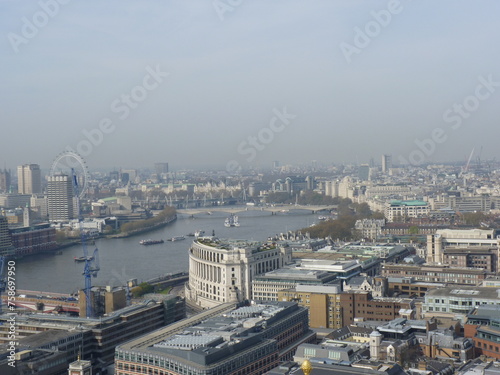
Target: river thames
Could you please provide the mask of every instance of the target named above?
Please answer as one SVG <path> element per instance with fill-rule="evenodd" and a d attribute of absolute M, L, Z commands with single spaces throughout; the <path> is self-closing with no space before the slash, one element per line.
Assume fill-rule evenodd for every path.
<path fill-rule="evenodd" d="M 136 278 L 140 282 L 168 274 L 180 272 L 188 270 L 188 250 L 193 238 L 185 235 L 203 229 L 206 235 L 211 235 L 214 230 L 217 237 L 264 241 L 270 236 L 291 230 L 307 227 L 317 221 L 318 215 L 306 210 L 292 210 L 274 215 L 265 211 L 244 211 L 238 214 L 241 226 L 228 228 L 224 226 L 224 220 L 229 214 L 220 212 L 198 214 L 193 218 L 179 213 L 177 220 L 165 227 L 141 235 L 120 239 L 98 239 L 94 245 L 88 245 L 89 256 L 98 247 L 100 269 L 98 276 L 92 279 L 92 285 L 124 285 L 130 279 Z M 84 263 L 75 262 L 73 258 L 83 256 L 82 245 L 76 245 L 62 250 L 62 255 L 37 255 L 18 260 L 16 266 L 16 285 L 17 289 L 65 293 L 73 293 L 84 287 L 83 267 Z M 185 240 L 172 242 L 167 240 L 162 244 L 143 246 L 138 243 L 142 239 L 161 239 L 166 240 L 175 236 L 185 236 Z"/>

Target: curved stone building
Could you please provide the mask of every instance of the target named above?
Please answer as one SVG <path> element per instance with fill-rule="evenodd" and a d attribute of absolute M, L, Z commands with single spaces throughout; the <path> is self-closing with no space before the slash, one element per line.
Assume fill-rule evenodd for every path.
<path fill-rule="evenodd" d="M 252 280 L 255 275 L 271 271 L 282 267 L 292 262 L 292 252 L 290 247 L 272 243 L 251 242 L 242 240 L 223 240 L 213 237 L 201 237 L 193 241 L 189 253 L 189 281 L 186 285 L 186 297 L 188 302 L 203 308 L 209 308 L 227 302 L 238 302 L 251 299 L 252 293 L 251 288 Z"/>

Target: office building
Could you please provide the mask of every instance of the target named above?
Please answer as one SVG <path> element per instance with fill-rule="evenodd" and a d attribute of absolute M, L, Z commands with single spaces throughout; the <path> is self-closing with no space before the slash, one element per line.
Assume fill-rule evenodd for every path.
<path fill-rule="evenodd" d="M 68 374 L 68 363 L 66 357 L 66 353 L 53 348 L 44 348 L 46 349 L 21 350 L 15 353 L 13 362 L 10 362 L 8 357 L 4 358 L 0 357 L 0 374 L 5 375 L 35 374 L 38 375 L 64 375 Z M 77 375 L 72 373 L 71 373 L 68 375 Z M 65 340 L 68 338 L 60 338 Z M 78 345 L 77 341 L 74 345 Z M 14 362 L 14 366 L 10 365 Z"/>
<path fill-rule="evenodd" d="M 413 318 L 414 314 L 414 303 L 412 299 L 404 298 L 375 297 L 369 292 L 362 292 L 354 291 L 342 292 L 340 286 L 332 285 L 325 285 L 321 286 L 313 285 L 298 285 L 294 288 L 285 290 L 278 292 L 278 301 L 295 301 L 301 306 L 308 308 L 309 312 L 310 326 L 313 328 L 333 328 L 337 329 L 353 323 L 356 318 L 364 318 L 372 320 L 385 321 L 390 321 L 397 318 Z"/>
<path fill-rule="evenodd" d="M 138 174 L 136 169 L 123 169 L 122 171 L 121 169 L 121 174 L 128 174 L 129 178 L 129 181 L 134 182 L 135 182 L 136 178 L 137 178 Z M 168 170 L 168 167 L 167 168 Z"/>
<path fill-rule="evenodd" d="M 13 256 L 15 253 L 15 249 L 12 243 L 12 238 L 8 226 L 8 222 L 6 218 L 0 215 L 0 256 Z"/>
<path fill-rule="evenodd" d="M 365 194 L 366 198 L 395 198 L 406 199 L 409 195 L 415 194 L 409 186 L 403 184 L 401 185 L 378 185 L 367 187 Z"/>
<path fill-rule="evenodd" d="M 292 268 L 282 268 L 259 275 L 255 276 L 252 282 L 252 300 L 278 301 L 278 297 L 279 291 L 296 287 L 298 284 L 309 285 L 322 285 L 331 282 L 337 278 L 336 274 L 323 271 L 307 270 L 303 270 Z"/>
<path fill-rule="evenodd" d="M 17 171 L 18 173 L 18 194 L 38 194 L 42 193 L 41 177 L 41 173 L 39 165 L 35 164 L 26 164 L 18 167 Z"/>
<path fill-rule="evenodd" d="M 150 300 L 129 306 L 99 318 L 86 318 L 72 317 L 56 314 L 37 314 L 17 315 L 16 320 L 16 333 L 17 349 L 20 351 L 53 350 L 64 354 L 64 362 L 67 370 L 69 364 L 79 358 L 89 360 L 101 369 L 112 364 L 116 346 L 162 327 L 172 322 L 172 315 L 174 311 L 165 303 Z M 8 320 L 10 316 L 0 314 L 0 363 L 8 354 L 9 336 L 9 325 Z M 173 297 L 173 301 L 181 301 L 177 298 Z M 26 361 L 30 361 L 27 356 Z M 18 361 L 19 366 L 22 361 Z"/>
<path fill-rule="evenodd" d="M 137 373 L 178 375 L 176 374 L 209 375 L 222 374 L 227 375 L 262 374 L 278 365 L 280 361 L 291 360 L 298 345 L 314 341 L 317 336 L 308 329 L 307 311 L 295 303 L 285 302 L 274 302 L 276 303 L 253 304 L 228 311 L 228 305 L 221 305 L 216 309 L 206 311 L 203 316 L 211 317 L 200 320 L 197 316 L 171 325 L 117 347 L 115 358 L 115 375 L 127 375 Z"/>
<path fill-rule="evenodd" d="M 297 268 L 313 270 L 321 270 L 335 273 L 339 279 L 347 280 L 361 273 L 373 276 L 380 274 L 380 270 L 382 263 L 399 262 L 410 255 L 415 251 L 412 247 L 401 245 L 387 244 L 365 245 L 367 244 L 357 245 L 349 243 L 335 248 L 325 248 L 317 251 L 309 252 L 293 252 L 293 258 L 300 259 L 300 264 Z"/>
<path fill-rule="evenodd" d="M 484 229 L 463 229 L 459 230 L 453 229 L 440 229 L 435 232 L 435 234 L 427 236 L 427 263 L 445 263 L 445 257 L 444 250 L 449 248 L 460 249 L 466 249 L 470 248 L 479 249 L 499 249 L 499 241 L 497 238 L 496 231 L 492 229 L 482 230 Z M 496 254 L 496 259 L 498 262 L 498 254 Z M 451 261 L 453 259 L 447 259 L 447 261 Z M 498 265 L 494 266 L 498 269 Z"/>
<path fill-rule="evenodd" d="M 475 349 L 475 355 L 478 356 L 483 355 L 500 361 L 500 307 L 497 305 L 484 304 L 479 306 L 474 307 L 467 316 L 467 320 L 464 326 L 464 336 L 468 338 L 472 339 Z"/>
<path fill-rule="evenodd" d="M 440 283 L 460 284 L 477 285 L 485 279 L 488 274 L 487 270 L 481 269 L 450 267 L 446 265 L 423 265 L 401 264 L 391 264 L 387 263 L 382 265 L 382 276 L 389 278 L 405 278 L 410 277 L 417 281 Z"/>
<path fill-rule="evenodd" d="M 443 287 L 447 284 L 441 283 L 429 282 L 417 281 L 412 277 L 387 277 L 387 287 L 388 295 L 394 296 L 417 297 L 424 297 L 428 290 L 439 287 Z"/>
<path fill-rule="evenodd" d="M 168 163 L 164 162 L 159 162 L 154 164 L 155 171 L 157 178 L 158 182 L 165 181 L 167 181 L 168 173 L 169 172 Z"/>
<path fill-rule="evenodd" d="M 56 235 L 56 229 L 52 227 L 47 223 L 30 226 L 26 226 L 10 229 L 12 244 L 14 247 L 16 256 L 23 256 L 42 253 L 45 252 L 52 252 L 57 248 Z"/>
<path fill-rule="evenodd" d="M 417 200 L 403 201 L 395 200 L 390 202 L 386 202 L 384 208 L 384 215 L 388 222 L 401 221 L 407 218 L 416 218 L 425 217 L 429 215 L 430 209 L 428 203 L 423 201 Z"/>
<path fill-rule="evenodd" d="M 37 218 L 38 218 L 43 221 L 47 221 L 48 219 L 48 208 L 47 197 L 44 195 L 33 195 L 30 197 L 30 201 L 29 206 L 31 210 L 35 212 Z"/>
<path fill-rule="evenodd" d="M 470 359 L 474 358 L 474 349 L 473 342 L 470 338 L 466 338 L 458 334 L 453 329 L 448 329 L 441 331 L 437 330 L 428 332 L 426 335 L 416 335 L 423 353 L 426 357 L 444 360 L 448 360 L 450 358 L 463 363 Z"/>
<path fill-rule="evenodd" d="M 392 155 L 389 155 L 386 154 L 382 155 L 382 173 L 388 173 L 389 171 L 392 167 Z"/>
<path fill-rule="evenodd" d="M 3 170 L 4 171 L 0 170 L 0 192 L 8 193 L 10 191 L 11 185 L 11 178 L 10 171 L 9 171 L 5 169 Z"/>
<path fill-rule="evenodd" d="M 53 176 L 49 176 L 48 179 L 47 193 L 48 213 L 50 221 L 66 222 L 76 217 L 75 216 L 74 193 L 71 176 L 65 175 L 57 175 Z"/>
<path fill-rule="evenodd" d="M 90 297 L 92 305 L 92 309 L 94 316 L 101 316 L 105 314 L 109 314 L 126 306 L 126 290 L 122 287 L 116 287 L 106 286 L 105 288 L 101 287 L 92 287 L 90 291 Z M 80 290 L 78 299 L 80 312 L 79 316 L 85 318 L 86 316 L 86 295 L 84 290 Z"/>
<path fill-rule="evenodd" d="M 189 253 L 189 281 L 186 285 L 186 298 L 190 304 L 203 308 L 209 308 L 225 302 L 239 302 L 252 299 L 252 279 L 257 275 L 280 268 L 292 262 L 291 249 L 286 244 L 266 243 L 237 240 L 223 240 L 213 237 L 201 237 L 193 241 Z"/>
<path fill-rule="evenodd" d="M 430 290 L 426 293 L 424 302 L 422 306 L 422 311 L 426 317 L 439 316 L 451 316 L 464 322 L 466 317 L 472 309 L 483 304 L 496 305 L 500 304 L 500 295 L 497 289 L 489 287 L 457 286 L 445 286 L 447 287 L 435 288 Z"/>
<path fill-rule="evenodd" d="M 10 208 L 12 209 L 20 207 L 25 207 L 29 205 L 30 201 L 31 195 L 23 194 L 14 194 L 6 193 L 4 194 L 0 194 L 0 207 L 6 208 Z"/>
<path fill-rule="evenodd" d="M 370 180 L 370 168 L 368 164 L 363 164 L 358 167 L 358 177 L 360 181 L 366 181 Z"/>
<path fill-rule="evenodd" d="M 382 229 L 385 225 L 385 219 L 363 219 L 355 221 L 355 229 L 362 237 L 362 238 L 374 240 L 376 241 L 382 234 Z"/>
<path fill-rule="evenodd" d="M 473 247 L 467 248 L 454 248 L 450 247 L 443 250 L 443 263 L 455 267 L 484 269 L 489 272 L 494 273 L 498 273 L 498 247 L 488 249 L 484 248 L 477 248 Z"/>

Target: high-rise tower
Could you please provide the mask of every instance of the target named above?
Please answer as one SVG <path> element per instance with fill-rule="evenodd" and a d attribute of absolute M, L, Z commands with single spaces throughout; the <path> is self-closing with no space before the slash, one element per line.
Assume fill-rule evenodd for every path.
<path fill-rule="evenodd" d="M 389 155 L 385 154 L 383 155 L 382 156 L 382 172 L 387 174 L 392 167 L 392 155 Z"/>
<path fill-rule="evenodd" d="M 74 194 L 71 176 L 62 174 L 60 175 L 49 176 L 47 188 L 48 212 L 50 221 L 68 221 L 71 219 L 75 218 Z"/>
<path fill-rule="evenodd" d="M 41 177 L 41 173 L 40 168 L 38 164 L 25 164 L 18 167 L 18 194 L 39 194 L 42 192 Z"/>

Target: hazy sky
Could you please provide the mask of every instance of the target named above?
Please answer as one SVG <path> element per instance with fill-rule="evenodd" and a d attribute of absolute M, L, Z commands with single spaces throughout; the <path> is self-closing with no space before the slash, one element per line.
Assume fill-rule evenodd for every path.
<path fill-rule="evenodd" d="M 108 166 L 127 167 L 152 166 L 155 161 L 168 161 L 173 168 L 189 165 L 269 166 L 273 159 L 286 163 L 311 162 L 367 162 L 371 156 L 379 163 L 382 152 L 392 154 L 395 160 L 434 161 L 466 158 L 474 146 L 477 152 L 483 145 L 482 159 L 496 157 L 500 130 L 500 2 L 496 0 L 341 1 L 329 0 L 166 0 L 160 1 L 98 0 L 50 0 L 34 1 L 0 0 L 1 43 L 0 110 L 1 133 L 0 166 L 12 167 L 32 161 L 47 169 L 57 154 L 69 147 L 83 153 L 90 167 Z"/>

